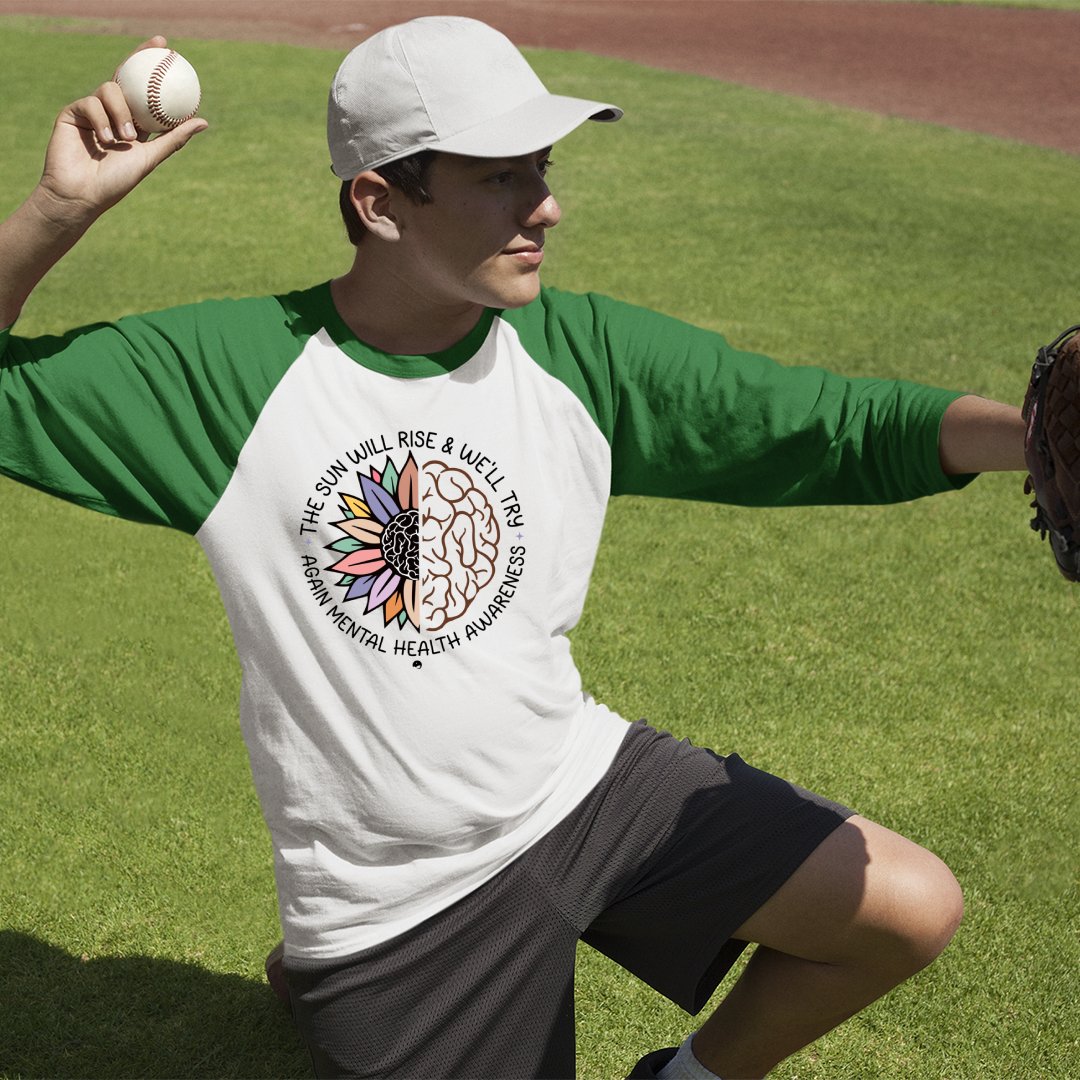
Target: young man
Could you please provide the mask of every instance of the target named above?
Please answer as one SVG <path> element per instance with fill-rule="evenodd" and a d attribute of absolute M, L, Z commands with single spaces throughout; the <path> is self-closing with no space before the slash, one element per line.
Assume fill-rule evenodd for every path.
<path fill-rule="evenodd" d="M 889 830 L 752 767 L 622 719 L 583 694 L 565 636 L 580 615 L 608 495 L 621 492 L 765 504 L 898 501 L 952 488 L 982 469 L 1023 468 L 1022 425 L 1016 408 L 905 383 L 848 379 L 735 351 L 719 336 L 613 301 L 540 289 L 545 234 L 562 216 L 546 178 L 550 145 L 587 119 L 618 120 L 616 106 L 551 96 L 503 35 L 473 20 L 435 17 L 378 33 L 347 56 L 330 89 L 328 143 L 357 255 L 342 278 L 286 297 L 203 303 L 36 341 L 0 334 L 0 470 L 85 506 L 193 532 L 206 550 L 223 594 L 243 668 L 242 727 L 273 844 L 292 1006 L 320 1076 L 565 1077 L 574 1075 L 573 964 L 582 937 L 691 1012 L 699 1011 L 746 943 L 758 948 L 728 996 L 684 1046 L 645 1054 L 632 1076 L 758 1077 L 931 961 L 950 939 L 962 915 L 958 884 L 938 858 Z M 143 143 L 113 82 L 59 114 L 40 185 L 0 230 L 0 326 L 11 328 L 29 291 L 97 219 L 206 124 L 200 119 Z"/>

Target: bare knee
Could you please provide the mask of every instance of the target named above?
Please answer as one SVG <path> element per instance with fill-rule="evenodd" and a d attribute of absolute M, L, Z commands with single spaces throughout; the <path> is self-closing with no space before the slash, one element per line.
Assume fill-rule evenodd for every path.
<path fill-rule="evenodd" d="M 856 969 L 885 984 L 894 985 L 929 963 L 945 948 L 961 921 L 963 905 L 959 884 L 944 863 L 932 853 L 892 831 L 860 817 L 853 817 L 834 831 L 770 900 L 733 936 L 760 943 L 777 952 L 848 969 Z"/>
<path fill-rule="evenodd" d="M 913 953 L 927 964 L 937 957 L 949 943 L 959 927 L 963 916 L 964 902 L 960 885 L 946 864 L 929 852 L 924 852 L 933 865 L 923 867 L 918 871 L 914 887 L 920 912 L 912 938 Z"/>
<path fill-rule="evenodd" d="M 959 927 L 963 914 L 963 896 L 958 882 L 947 866 L 934 853 L 883 829 L 885 836 L 869 841 L 866 886 L 861 913 L 868 936 L 863 943 L 869 946 L 864 958 L 884 959 L 910 974 L 929 964 L 945 949 Z"/>

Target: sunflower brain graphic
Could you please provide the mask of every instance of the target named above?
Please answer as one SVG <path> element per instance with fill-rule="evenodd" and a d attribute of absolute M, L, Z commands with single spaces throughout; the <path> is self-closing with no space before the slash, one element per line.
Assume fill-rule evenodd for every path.
<path fill-rule="evenodd" d="M 488 499 L 466 471 L 437 460 L 418 467 L 411 453 L 400 473 L 389 456 L 381 472 L 372 465 L 370 475 L 356 474 L 361 486 L 361 495 L 341 492 L 341 509 L 345 517 L 333 525 L 344 535 L 327 547 L 341 557 L 326 569 L 342 574 L 337 584 L 346 588 L 344 601 L 365 600 L 365 614 L 381 607 L 385 625 L 411 623 L 415 629 L 437 630 L 465 614 L 481 590 L 494 578 L 500 533 L 497 519 Z"/>

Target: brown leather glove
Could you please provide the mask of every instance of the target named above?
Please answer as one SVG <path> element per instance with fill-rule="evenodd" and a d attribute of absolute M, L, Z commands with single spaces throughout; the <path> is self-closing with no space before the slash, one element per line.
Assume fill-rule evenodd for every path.
<path fill-rule="evenodd" d="M 1044 538 L 1048 536 L 1060 572 L 1070 581 L 1080 581 L 1080 324 L 1066 330 L 1051 343 L 1039 349 L 1023 404 L 1022 415 L 1026 422 L 1025 457 L 1029 473 L 1023 490 L 1036 497 L 1031 506 L 1036 511 L 1030 526 Z"/>

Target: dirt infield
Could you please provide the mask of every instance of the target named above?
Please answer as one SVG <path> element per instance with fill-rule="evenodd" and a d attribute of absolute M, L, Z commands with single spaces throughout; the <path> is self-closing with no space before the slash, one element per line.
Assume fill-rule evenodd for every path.
<path fill-rule="evenodd" d="M 93 20 L 96 29 L 134 34 L 269 40 L 346 48 L 385 25 L 421 14 L 454 13 L 482 18 L 510 35 L 518 44 L 589 51 L 855 107 L 1014 138 L 1080 155 L 1075 88 L 1063 72 L 1063 43 L 1080 41 L 1080 12 L 855 0 L 515 0 L 444 2 L 433 0 L 49 0 L 0 0 L 0 14 L 48 14 Z"/>

